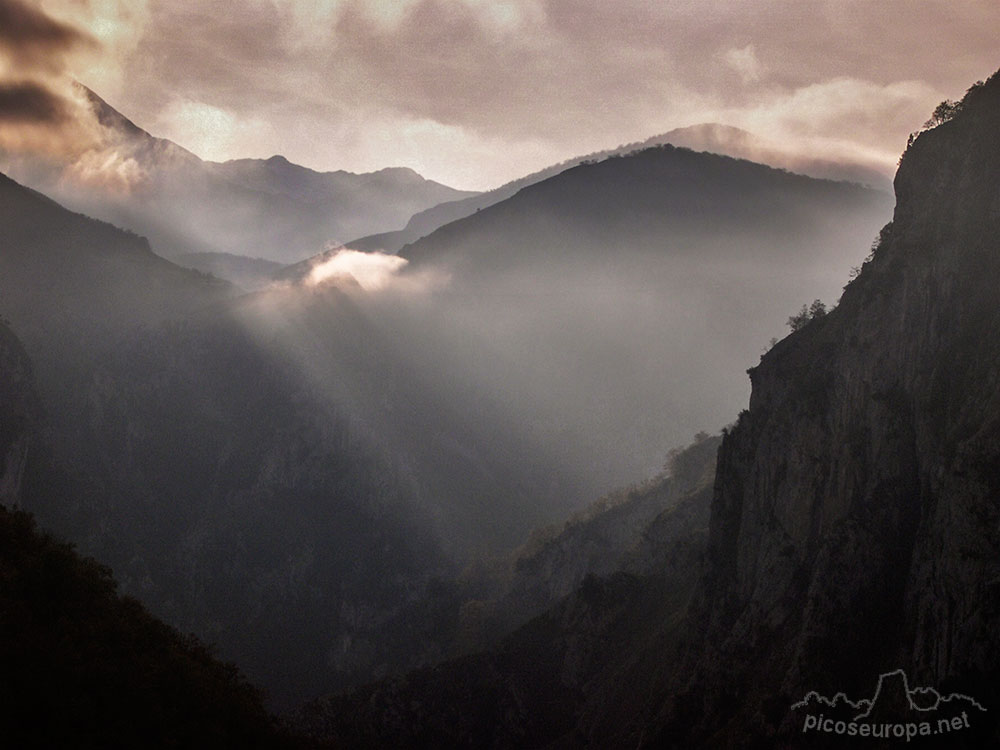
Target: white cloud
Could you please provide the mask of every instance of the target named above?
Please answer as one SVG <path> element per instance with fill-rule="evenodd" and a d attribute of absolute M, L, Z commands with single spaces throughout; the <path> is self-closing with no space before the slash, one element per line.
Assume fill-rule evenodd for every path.
<path fill-rule="evenodd" d="M 261 143 L 272 139 L 271 126 L 263 120 L 238 115 L 225 109 L 202 102 L 182 98 L 175 100 L 160 113 L 156 124 L 157 134 L 175 141 L 207 160 L 222 161 L 232 158 L 236 155 L 247 155 L 258 150 Z"/>
<path fill-rule="evenodd" d="M 752 83 L 761 80 L 764 69 L 758 58 L 753 44 L 749 44 L 742 48 L 731 48 L 724 55 L 725 62 L 739 74 L 744 83 Z"/>
<path fill-rule="evenodd" d="M 73 62 L 72 75 L 100 93 L 103 97 L 113 99 L 119 95 L 128 73 L 121 65 L 121 60 L 127 55 L 135 51 L 150 20 L 149 0 L 44 0 L 39 5 L 53 17 L 86 31 L 99 44 L 101 53 L 78 56 Z"/>
<path fill-rule="evenodd" d="M 916 122 L 912 118 L 925 110 L 927 101 L 938 95 L 932 87 L 920 81 L 901 81 L 884 84 L 854 78 L 840 77 L 798 88 L 789 93 L 770 96 L 756 109 L 757 113 L 784 126 L 789 131 L 808 134 L 856 132 L 860 129 L 882 132 L 886 123 Z M 875 135 L 874 131 L 865 135 Z"/>
<path fill-rule="evenodd" d="M 341 248 L 311 269 L 308 279 L 309 285 L 317 285 L 329 282 L 355 281 L 364 291 L 379 291 L 388 286 L 398 272 L 407 265 L 408 261 L 401 257 L 378 252 L 364 252 L 345 248 Z"/>

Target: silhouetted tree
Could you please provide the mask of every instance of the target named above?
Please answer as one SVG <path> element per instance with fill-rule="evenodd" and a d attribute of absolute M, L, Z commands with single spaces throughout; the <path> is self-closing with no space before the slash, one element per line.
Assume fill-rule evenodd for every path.
<path fill-rule="evenodd" d="M 804 304 L 797 314 L 789 317 L 787 323 L 793 332 L 800 330 L 812 320 L 826 315 L 827 311 L 826 305 L 820 300 L 816 298 L 811 305 Z"/>
<path fill-rule="evenodd" d="M 936 127 L 952 119 L 962 109 L 962 102 L 958 102 L 951 100 L 944 100 L 935 108 L 930 119 L 925 122 L 923 127 L 927 129 Z"/>
<path fill-rule="evenodd" d="M 827 314 L 827 310 L 826 305 L 821 300 L 817 299 L 809 306 L 809 311 L 810 319 L 821 317 Z"/>

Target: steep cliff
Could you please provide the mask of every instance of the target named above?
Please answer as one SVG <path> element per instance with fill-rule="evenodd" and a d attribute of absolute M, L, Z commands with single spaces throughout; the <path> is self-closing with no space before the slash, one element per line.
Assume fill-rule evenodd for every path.
<path fill-rule="evenodd" d="M 293 740 L 277 729 L 261 705 L 261 695 L 231 665 L 218 662 L 207 648 L 153 618 L 135 600 L 119 595 L 109 569 L 76 553 L 71 546 L 39 531 L 30 515 L 16 508 L 32 493 L 23 491 L 28 461 L 45 464 L 45 424 L 28 355 L 6 323 L 0 321 L 0 665 L 0 734 L 10 747 L 171 747 L 204 744 L 249 747 L 295 747 Z"/>
<path fill-rule="evenodd" d="M 686 663 L 694 676 L 668 709 L 669 720 L 661 740 L 684 745 L 746 742 L 747 738 L 776 735 L 793 743 L 802 726 L 788 707 L 810 689 L 826 695 L 869 693 L 879 675 L 900 667 L 921 684 L 951 686 L 997 707 L 1000 666 L 1000 313 L 1000 75 L 972 88 L 952 118 L 919 135 L 904 155 L 895 181 L 898 206 L 869 263 L 846 289 L 838 308 L 777 344 L 750 373 L 753 389 L 750 405 L 720 449 L 709 544 L 709 572 L 691 616 L 690 632 L 699 634 Z M 994 733 L 995 718 L 981 717 L 973 744 Z"/>

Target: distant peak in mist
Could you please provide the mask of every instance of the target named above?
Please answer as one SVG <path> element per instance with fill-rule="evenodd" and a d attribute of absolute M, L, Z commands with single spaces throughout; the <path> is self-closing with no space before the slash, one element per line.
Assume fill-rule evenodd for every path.
<path fill-rule="evenodd" d="M 698 145 L 706 145 L 713 142 L 720 144 L 730 144 L 738 142 L 753 143 L 759 140 L 758 136 L 746 130 L 733 126 L 715 122 L 709 122 L 674 129 L 659 137 L 670 138 L 670 142 L 678 146 L 685 146 L 684 140 L 688 140 Z"/>

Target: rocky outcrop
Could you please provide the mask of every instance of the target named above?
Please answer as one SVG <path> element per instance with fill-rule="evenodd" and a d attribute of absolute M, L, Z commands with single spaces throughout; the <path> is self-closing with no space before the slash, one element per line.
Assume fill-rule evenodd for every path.
<path fill-rule="evenodd" d="M 897 206 L 873 256 L 833 310 L 776 345 L 750 373 L 753 389 L 750 405 L 720 449 L 709 544 L 709 570 L 691 618 L 690 631 L 698 634 L 686 665 L 695 675 L 672 703 L 662 740 L 684 745 L 740 742 L 748 737 L 777 736 L 790 743 L 800 732 L 788 710 L 791 697 L 811 690 L 865 694 L 880 673 L 900 667 L 923 685 L 951 685 L 996 706 L 1000 661 L 1000 459 L 1000 231 L 1000 75 L 972 88 L 953 119 L 919 135 L 904 155 L 896 180 Z"/>

